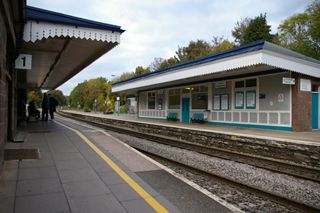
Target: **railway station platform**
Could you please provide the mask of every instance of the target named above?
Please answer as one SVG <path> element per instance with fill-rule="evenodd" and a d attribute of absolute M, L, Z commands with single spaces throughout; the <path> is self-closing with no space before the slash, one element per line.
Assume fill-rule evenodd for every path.
<path fill-rule="evenodd" d="M 118 115 L 114 114 L 106 114 L 90 112 L 86 112 L 69 110 L 63 110 L 64 112 L 69 113 L 74 113 L 84 115 L 99 117 L 110 119 L 114 119 L 118 120 L 139 122 L 177 127 L 188 128 L 195 130 L 229 134 L 231 133 L 239 135 L 272 139 L 278 140 L 289 141 L 295 140 L 300 141 L 320 142 L 320 130 L 314 130 L 310 132 L 295 132 L 275 130 L 263 129 L 252 128 L 238 127 L 227 126 L 221 125 L 212 125 L 192 123 L 184 123 L 172 121 L 151 119 L 139 118 L 134 114 L 122 114 Z"/>
<path fill-rule="evenodd" d="M 98 212 L 188 212 L 239 212 L 237 208 L 220 200 L 215 200 L 201 192 L 175 176 L 167 172 L 165 168 L 115 138 L 101 129 L 79 122 L 58 116 L 54 121 L 30 123 L 20 129 L 25 135 L 23 143 L 7 143 L 5 149 L 34 149 L 39 151 L 39 159 L 27 159 L 17 156 L 17 160 L 5 161 L 4 169 L 1 173 L 0 182 L 0 213 L 17 213 L 26 212 L 30 213 L 75 212 L 93 213 Z"/>

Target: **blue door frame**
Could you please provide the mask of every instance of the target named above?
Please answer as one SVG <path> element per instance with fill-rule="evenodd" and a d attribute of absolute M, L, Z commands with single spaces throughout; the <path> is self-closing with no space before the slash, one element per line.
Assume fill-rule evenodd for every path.
<path fill-rule="evenodd" d="M 312 94 L 312 129 L 319 129 L 319 114 L 320 108 L 319 110 L 320 106 L 319 105 L 320 93 L 315 92 L 313 93 Z"/>
<path fill-rule="evenodd" d="M 189 97 L 187 98 L 183 98 L 182 101 L 182 122 L 188 122 L 189 124 L 190 118 L 190 99 Z"/>

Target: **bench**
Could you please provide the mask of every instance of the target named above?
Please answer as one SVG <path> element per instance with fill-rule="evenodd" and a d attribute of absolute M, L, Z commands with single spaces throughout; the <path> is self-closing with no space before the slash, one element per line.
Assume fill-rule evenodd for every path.
<path fill-rule="evenodd" d="M 194 123 L 203 123 L 207 122 L 206 117 L 205 119 L 204 113 L 194 113 L 191 118 L 191 122 Z"/>
<path fill-rule="evenodd" d="M 169 112 L 167 118 L 167 120 L 174 121 L 178 121 L 179 120 L 178 117 L 178 113 L 176 112 Z"/>

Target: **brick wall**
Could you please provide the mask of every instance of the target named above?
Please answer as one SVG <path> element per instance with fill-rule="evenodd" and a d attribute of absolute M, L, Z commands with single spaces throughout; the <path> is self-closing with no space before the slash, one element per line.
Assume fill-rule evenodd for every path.
<path fill-rule="evenodd" d="M 292 86 L 292 125 L 293 131 L 311 131 L 312 129 L 312 125 L 311 121 L 312 117 L 312 94 L 310 90 L 310 92 L 304 91 L 300 91 L 300 79 L 311 79 L 310 77 L 295 73 L 292 73 L 292 78 L 296 78 L 296 84 Z"/>
<path fill-rule="evenodd" d="M 7 92 L 6 65 L 6 51 L 7 35 L 6 26 L 3 19 L 2 15 L 0 15 L 0 171 L 3 164 L 3 153 L 4 149 L 3 149 L 7 139 L 7 113 L 8 109 L 7 102 Z"/>

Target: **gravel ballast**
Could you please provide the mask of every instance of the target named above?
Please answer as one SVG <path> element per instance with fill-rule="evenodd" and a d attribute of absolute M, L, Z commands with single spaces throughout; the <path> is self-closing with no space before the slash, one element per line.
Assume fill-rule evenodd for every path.
<path fill-rule="evenodd" d="M 158 155 L 163 157 L 201 170 L 248 186 L 295 201 L 320 209 L 320 184 L 315 182 L 301 179 L 291 176 L 270 171 L 245 164 L 200 154 L 196 152 L 160 144 L 126 135 L 110 132 L 113 135 L 135 148 Z M 238 206 L 241 208 L 246 208 L 243 206 Z M 248 202 L 246 205 L 250 205 Z"/>

